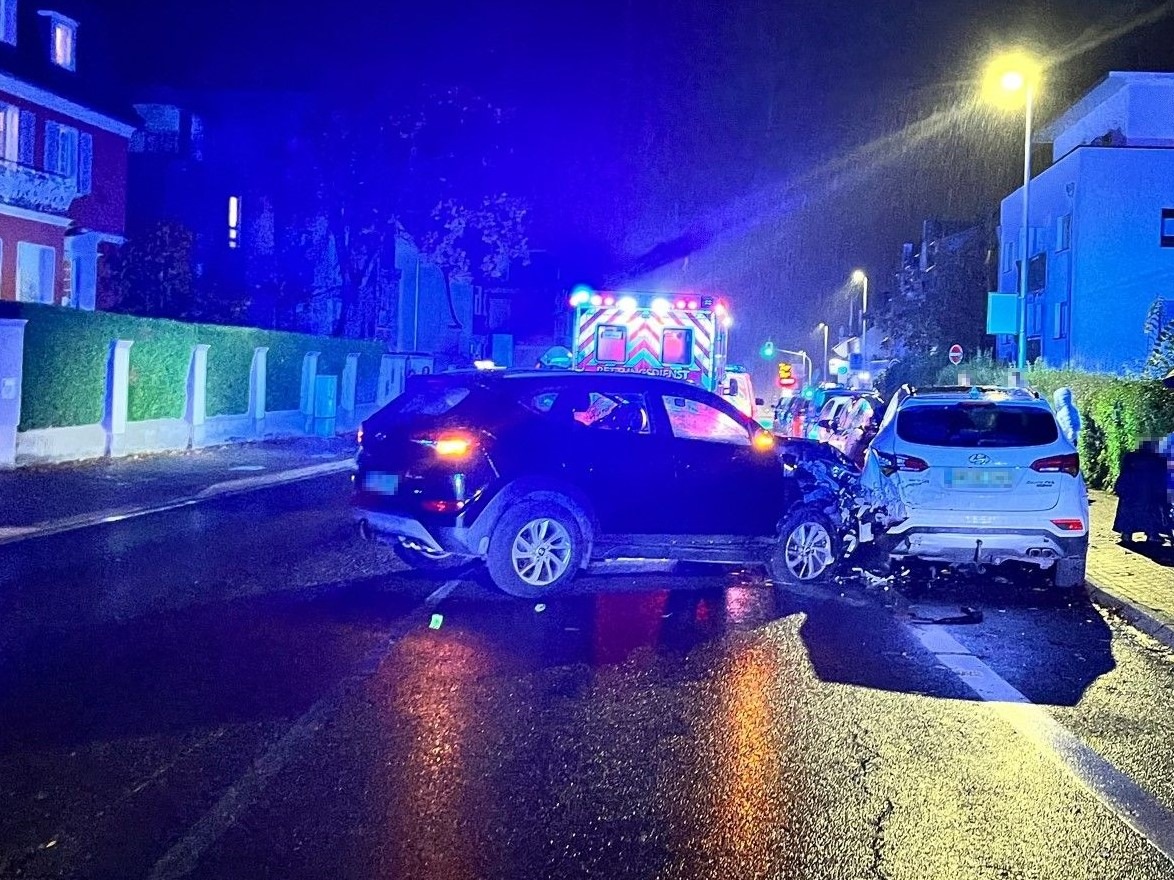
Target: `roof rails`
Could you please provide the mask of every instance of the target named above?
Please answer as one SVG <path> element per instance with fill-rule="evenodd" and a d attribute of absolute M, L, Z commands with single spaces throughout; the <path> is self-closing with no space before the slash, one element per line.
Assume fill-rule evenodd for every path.
<path fill-rule="evenodd" d="M 1039 392 L 1034 389 L 1005 386 L 977 385 L 931 386 L 917 387 L 907 383 L 899 391 L 905 396 L 917 396 L 937 394 L 947 395 L 1002 394 L 1010 397 L 1036 399 L 1040 399 Z"/>

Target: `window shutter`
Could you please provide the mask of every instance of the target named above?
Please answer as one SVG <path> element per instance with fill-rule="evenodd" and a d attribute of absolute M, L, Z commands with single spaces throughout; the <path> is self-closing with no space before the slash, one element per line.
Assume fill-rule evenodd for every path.
<path fill-rule="evenodd" d="M 60 139 L 59 124 L 50 121 L 46 123 L 45 130 L 44 161 L 44 169 L 51 172 L 56 173 L 59 167 Z"/>
<path fill-rule="evenodd" d="M 79 158 L 77 179 L 79 195 L 89 195 L 92 191 L 93 139 L 92 135 L 88 133 L 81 133 L 79 143 Z"/>
<path fill-rule="evenodd" d="M 19 145 L 18 160 L 21 164 L 32 167 L 35 163 L 35 143 L 37 127 L 36 122 L 36 115 L 32 112 L 21 109 L 19 113 Z"/>
<path fill-rule="evenodd" d="M 17 4 L 16 0 L 2 0 L 4 9 L 3 10 L 3 40 L 12 45 L 16 45 L 17 39 Z"/>

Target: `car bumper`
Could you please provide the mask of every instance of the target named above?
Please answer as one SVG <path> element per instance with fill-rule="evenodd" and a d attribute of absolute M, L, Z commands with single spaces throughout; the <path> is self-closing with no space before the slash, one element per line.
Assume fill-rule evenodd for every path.
<path fill-rule="evenodd" d="M 947 564 L 973 564 L 996 565 L 1011 561 L 1022 562 L 1049 568 L 1059 559 L 1084 557 L 1088 552 L 1088 533 L 1061 536 L 1047 530 L 991 529 L 978 530 L 970 529 L 915 526 L 888 532 L 883 539 L 891 558 L 910 558 Z"/>
<path fill-rule="evenodd" d="M 434 551 L 442 551 L 450 554 L 471 556 L 479 555 L 470 529 L 461 526 L 441 525 L 426 522 L 406 514 L 356 507 L 352 511 L 352 516 L 364 536 L 375 540 L 392 541 L 399 539 L 406 539 Z"/>

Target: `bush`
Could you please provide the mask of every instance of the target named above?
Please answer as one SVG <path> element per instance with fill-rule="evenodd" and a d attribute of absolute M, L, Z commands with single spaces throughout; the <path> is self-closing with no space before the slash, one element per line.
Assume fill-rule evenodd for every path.
<path fill-rule="evenodd" d="M 132 421 L 184 417 L 192 351 L 196 344 L 208 344 L 207 415 L 243 414 L 248 410 L 250 368 L 256 347 L 268 346 L 267 411 L 298 409 L 300 401 L 302 362 L 307 351 L 320 351 L 319 373 L 341 375 L 348 353 L 359 353 L 356 403 L 374 403 L 383 344 L 375 342 L 314 336 L 240 327 L 188 323 L 105 312 L 85 312 L 48 305 L 0 302 L 0 317 L 26 319 L 21 431 L 99 423 L 104 415 L 106 378 L 112 341 L 131 339 L 128 416 Z"/>

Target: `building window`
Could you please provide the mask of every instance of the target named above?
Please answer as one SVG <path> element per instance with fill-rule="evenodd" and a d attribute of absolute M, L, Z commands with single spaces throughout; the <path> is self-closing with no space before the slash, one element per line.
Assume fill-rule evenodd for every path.
<path fill-rule="evenodd" d="M 1072 217 L 1070 213 L 1062 216 L 1058 219 L 1057 232 L 1057 251 L 1063 251 L 1068 250 L 1071 246 L 1071 223 Z"/>
<path fill-rule="evenodd" d="M 234 249 L 238 248 L 240 243 L 241 213 L 241 201 L 239 196 L 230 196 L 228 200 L 228 242 L 229 248 Z"/>
<path fill-rule="evenodd" d="M 1009 272 L 1014 270 L 1017 264 L 1017 248 L 1015 240 L 1009 240 L 1004 244 L 1003 251 L 1003 272 Z"/>
<path fill-rule="evenodd" d="M 1174 247 L 1174 208 L 1164 208 L 1161 212 L 1160 243 L 1161 247 Z"/>
<path fill-rule="evenodd" d="M 1047 280 L 1047 252 L 1040 252 L 1030 258 L 1028 265 L 1028 290 L 1033 293 L 1040 293 L 1045 289 Z"/>
<path fill-rule="evenodd" d="M 68 178 L 77 178 L 79 168 L 79 133 L 77 129 L 54 122 L 47 122 L 45 128 L 45 144 L 44 169 Z"/>
<path fill-rule="evenodd" d="M 1053 339 L 1063 339 L 1067 337 L 1068 333 L 1068 303 L 1064 302 L 1054 304 L 1053 309 Z"/>
<path fill-rule="evenodd" d="M 19 160 L 20 154 L 20 111 L 14 106 L 0 104 L 0 155 L 4 160 L 15 162 Z"/>
<path fill-rule="evenodd" d="M 50 21 L 50 59 L 53 64 L 71 71 L 76 70 L 76 48 L 78 23 L 58 13 L 50 11 L 41 11 L 42 15 L 48 17 Z"/>
<path fill-rule="evenodd" d="M 17 251 L 17 299 L 24 302 L 51 304 L 55 302 L 55 282 L 56 252 L 54 248 L 20 241 Z"/>
<path fill-rule="evenodd" d="M 17 45 L 17 0 L 0 0 L 0 40 L 11 45 Z"/>

